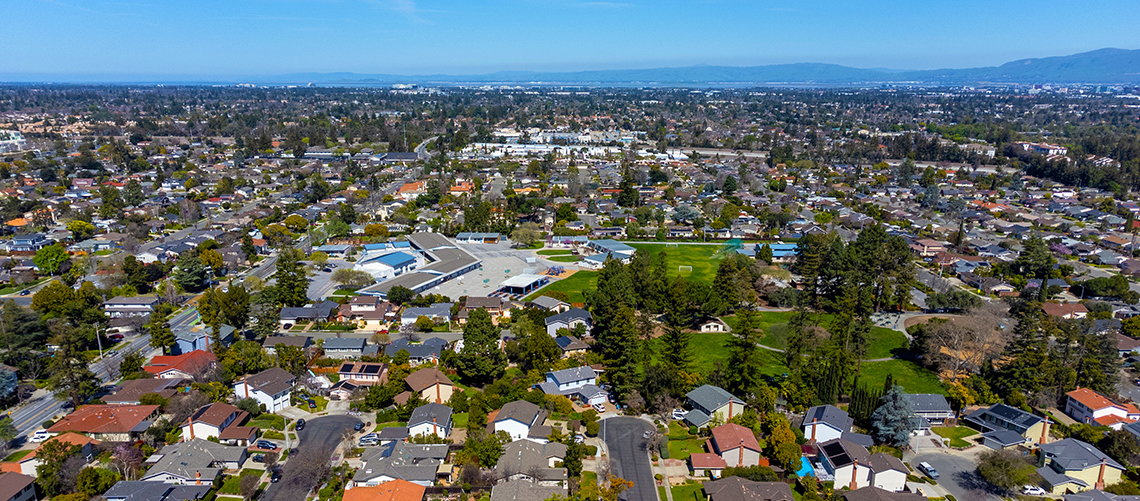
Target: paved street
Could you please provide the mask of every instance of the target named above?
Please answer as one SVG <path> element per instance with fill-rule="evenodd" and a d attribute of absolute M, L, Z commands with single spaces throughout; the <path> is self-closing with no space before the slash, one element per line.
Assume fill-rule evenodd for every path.
<path fill-rule="evenodd" d="M 939 473 L 938 484 L 961 501 L 980 501 L 999 500 L 1000 496 L 988 490 L 991 486 L 976 474 L 976 463 L 970 457 L 977 453 L 972 450 L 959 452 L 955 451 L 944 450 L 940 452 L 924 453 L 909 459 L 911 465 L 916 466 L 921 462 L 927 462 Z"/>
<path fill-rule="evenodd" d="M 300 443 L 297 447 L 299 453 L 307 448 L 320 447 L 338 447 L 343 430 L 351 430 L 353 426 L 361 421 L 354 417 L 343 415 L 316 418 L 308 421 L 306 427 L 297 435 Z M 270 485 L 260 497 L 260 501 L 303 501 L 306 495 L 313 486 L 307 484 L 295 476 L 296 468 L 292 462 L 286 461 L 282 471 L 282 477 L 280 482 Z"/>
<path fill-rule="evenodd" d="M 604 435 L 612 464 L 612 471 L 616 476 L 633 482 L 633 487 L 626 491 L 623 497 L 629 501 L 658 501 L 658 494 L 648 453 L 646 441 L 642 436 L 645 431 L 653 429 L 653 425 L 641 419 L 628 417 L 616 417 L 603 420 Z"/>

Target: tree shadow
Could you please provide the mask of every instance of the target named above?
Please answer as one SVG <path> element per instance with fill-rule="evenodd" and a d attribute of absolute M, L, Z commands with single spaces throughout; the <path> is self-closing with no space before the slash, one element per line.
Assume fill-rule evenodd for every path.
<path fill-rule="evenodd" d="M 998 496 L 1002 495 L 1003 491 L 982 478 L 974 471 L 961 471 L 953 474 L 953 479 L 959 487 L 967 491 L 973 497 L 976 492 L 977 496 L 976 499 L 980 500 L 988 498 L 987 494 Z"/>

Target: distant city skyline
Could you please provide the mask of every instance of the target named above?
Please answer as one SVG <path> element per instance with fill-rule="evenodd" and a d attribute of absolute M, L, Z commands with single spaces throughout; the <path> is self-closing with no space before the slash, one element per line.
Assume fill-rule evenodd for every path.
<path fill-rule="evenodd" d="M 462 75 L 506 71 L 576 71 L 700 65 L 752 66 L 804 62 L 836 64 L 860 68 L 926 69 L 992 66 L 1019 59 L 1064 55 L 1109 47 L 1128 49 L 1140 48 L 1133 20 L 1140 16 L 1140 2 L 1117 0 L 1078 3 L 1053 0 L 998 2 L 977 1 L 937 2 L 807 0 L 799 1 L 665 0 L 564 1 L 526 0 L 446 2 L 437 0 L 203 0 L 192 2 L 159 2 L 155 0 L 7 0 L 0 80 L 108 80 L 137 78 L 230 79 L 310 72 Z"/>

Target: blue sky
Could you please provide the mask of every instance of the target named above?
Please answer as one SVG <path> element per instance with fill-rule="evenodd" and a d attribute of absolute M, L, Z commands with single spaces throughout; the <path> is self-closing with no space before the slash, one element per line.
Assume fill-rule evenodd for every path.
<path fill-rule="evenodd" d="M 710 64 L 743 66 L 799 62 L 822 62 L 869 68 L 929 69 L 996 65 L 1015 59 L 1068 54 L 1107 47 L 1140 49 L 1140 31 L 1134 27 L 1140 8 L 1137 0 L 986 0 L 843 1 L 839 0 L 500 0 L 2 0 L 5 21 L 0 32 L 0 78 L 122 75 L 221 78 L 305 72 L 340 72 L 410 74 L 462 74 L 512 70 L 568 71 Z"/>

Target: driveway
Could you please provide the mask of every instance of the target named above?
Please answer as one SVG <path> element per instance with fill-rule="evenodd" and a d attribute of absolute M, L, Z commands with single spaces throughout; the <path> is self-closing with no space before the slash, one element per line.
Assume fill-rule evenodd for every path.
<path fill-rule="evenodd" d="M 603 420 L 604 435 L 612 464 L 612 471 L 614 475 L 633 482 L 633 486 L 624 493 L 623 498 L 629 501 L 658 501 L 658 494 L 652 470 L 652 465 L 648 454 L 646 440 L 641 437 L 645 431 L 654 429 L 652 424 L 638 418 L 624 417 L 616 417 Z"/>
<path fill-rule="evenodd" d="M 972 459 L 974 452 L 970 451 L 939 452 L 919 454 L 909 460 L 910 465 L 916 468 L 920 462 L 927 462 L 939 473 L 938 484 L 961 501 L 978 501 L 1001 500 L 999 496 L 990 491 L 991 486 L 976 474 L 977 463 Z M 916 471 L 915 475 L 922 475 Z"/>
<path fill-rule="evenodd" d="M 337 447 L 341 440 L 341 435 L 344 430 L 351 430 L 353 426 L 361 421 L 354 417 L 339 415 L 317 418 L 307 421 L 305 428 L 297 433 L 300 443 L 297 448 L 299 452 L 305 448 L 322 447 Z M 292 462 L 286 461 L 282 471 L 282 477 L 280 481 L 269 486 L 260 498 L 261 501 L 303 501 L 314 485 L 305 485 L 293 475 Z"/>

